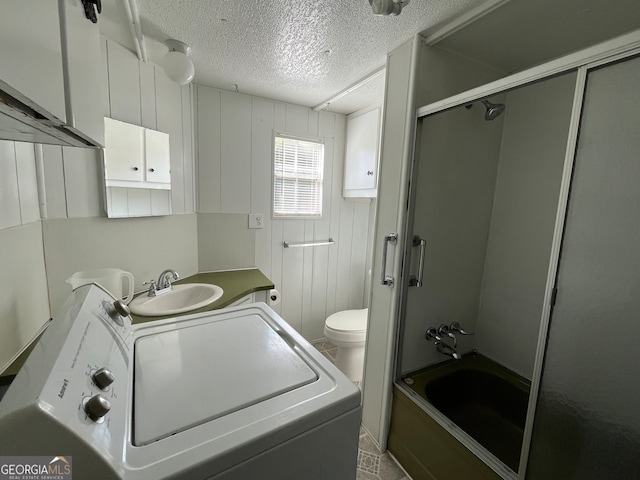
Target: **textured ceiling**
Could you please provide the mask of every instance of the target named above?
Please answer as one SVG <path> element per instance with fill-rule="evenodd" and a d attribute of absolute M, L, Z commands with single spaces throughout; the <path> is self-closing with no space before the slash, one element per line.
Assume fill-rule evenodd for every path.
<path fill-rule="evenodd" d="M 484 2 L 477 0 L 412 0 L 397 17 L 378 17 L 373 15 L 368 0 L 133 0 L 137 5 L 149 61 L 160 64 L 167 49 L 161 42 L 169 38 L 180 40 L 192 46 L 192 59 L 196 68 L 195 83 L 242 92 L 311 107 L 324 101 L 355 83 L 385 63 L 386 54 L 416 34 L 443 24 Z M 99 19 L 102 33 L 134 51 L 133 43 L 122 0 L 103 1 L 103 14 Z M 329 110 L 341 113 L 349 113 L 382 100 L 384 75 L 380 75 L 365 87 L 330 105 Z"/>

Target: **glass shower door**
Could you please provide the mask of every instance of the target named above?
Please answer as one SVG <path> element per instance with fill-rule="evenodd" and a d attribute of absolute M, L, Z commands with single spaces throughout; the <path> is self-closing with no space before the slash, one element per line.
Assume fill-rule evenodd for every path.
<path fill-rule="evenodd" d="M 640 337 L 640 106 L 640 57 L 590 71 L 588 75 L 579 138 L 556 285 L 557 295 L 551 318 L 526 476 L 528 480 L 614 479 L 619 480 L 640 478 L 640 379 L 637 369 Z"/>

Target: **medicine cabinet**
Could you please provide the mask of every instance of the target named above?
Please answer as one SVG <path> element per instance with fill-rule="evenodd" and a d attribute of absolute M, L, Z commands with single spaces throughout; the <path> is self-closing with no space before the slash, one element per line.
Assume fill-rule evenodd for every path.
<path fill-rule="evenodd" d="M 345 158 L 343 197 L 348 198 L 375 198 L 377 194 L 377 178 L 380 136 L 381 110 L 380 106 L 353 113 L 347 117 L 347 132 Z"/>
<path fill-rule="evenodd" d="M 128 217 L 166 215 L 171 213 L 170 143 L 168 134 L 105 117 L 104 121 L 105 127 L 104 171 L 106 199 L 105 204 L 108 217 Z"/>

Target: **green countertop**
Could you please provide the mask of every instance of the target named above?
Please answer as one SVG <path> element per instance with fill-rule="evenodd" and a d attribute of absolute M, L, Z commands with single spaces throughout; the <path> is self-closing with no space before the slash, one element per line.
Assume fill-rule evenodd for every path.
<path fill-rule="evenodd" d="M 218 285 L 222 288 L 224 293 L 221 298 L 211 304 L 201 308 L 180 314 L 154 317 L 142 316 L 131 314 L 133 324 L 198 313 L 223 308 L 228 306 L 237 300 L 251 293 L 259 291 L 268 290 L 274 288 L 273 282 L 269 279 L 258 269 L 248 269 L 246 270 L 237 270 L 214 272 L 199 273 L 183 279 L 176 281 L 175 284 L 195 283 L 206 283 Z M 138 295 L 145 295 L 144 291 Z"/>

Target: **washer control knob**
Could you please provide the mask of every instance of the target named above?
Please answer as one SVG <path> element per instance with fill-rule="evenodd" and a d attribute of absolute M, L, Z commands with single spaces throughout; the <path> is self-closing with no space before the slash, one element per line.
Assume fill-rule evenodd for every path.
<path fill-rule="evenodd" d="M 120 316 L 125 317 L 129 316 L 130 314 L 130 310 L 128 306 L 121 300 L 117 299 L 119 300 L 115 300 L 113 304 L 116 311 Z"/>
<path fill-rule="evenodd" d="M 105 368 L 100 368 L 92 374 L 92 378 L 95 384 L 102 390 L 104 390 L 112 384 L 115 378 L 113 374 L 109 369 Z"/>
<path fill-rule="evenodd" d="M 111 405 L 109 401 L 101 394 L 97 394 L 89 398 L 83 403 L 83 407 L 85 412 L 90 419 L 97 423 L 103 422 L 103 417 L 110 411 Z"/>

